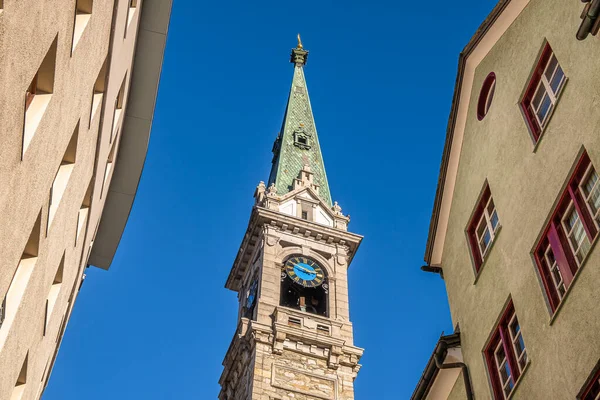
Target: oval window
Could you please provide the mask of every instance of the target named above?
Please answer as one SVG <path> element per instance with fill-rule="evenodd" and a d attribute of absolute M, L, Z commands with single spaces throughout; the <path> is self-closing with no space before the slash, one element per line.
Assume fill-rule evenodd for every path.
<path fill-rule="evenodd" d="M 487 114 L 492 102 L 494 95 L 496 83 L 496 77 L 494 72 L 490 72 L 490 74 L 486 78 L 482 86 L 481 91 L 479 97 L 477 109 L 477 117 L 480 122 Z"/>

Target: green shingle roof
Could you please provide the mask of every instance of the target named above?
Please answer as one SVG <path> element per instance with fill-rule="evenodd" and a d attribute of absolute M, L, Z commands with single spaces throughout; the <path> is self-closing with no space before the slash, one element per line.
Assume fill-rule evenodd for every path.
<path fill-rule="evenodd" d="M 307 88 L 304 72 L 304 66 L 309 53 L 300 47 L 292 50 L 291 61 L 294 65 L 294 75 L 286 109 L 281 130 L 275 142 L 273 149 L 274 157 L 268 185 L 275 184 L 279 196 L 292 190 L 294 180 L 299 174 L 304 165 L 309 164 L 314 177 L 314 181 L 319 187 L 319 197 L 331 207 L 332 203 L 323 160 Z"/>

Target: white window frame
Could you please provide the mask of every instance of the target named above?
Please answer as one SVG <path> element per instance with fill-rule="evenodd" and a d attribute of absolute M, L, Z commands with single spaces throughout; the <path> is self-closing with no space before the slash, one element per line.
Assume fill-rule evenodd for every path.
<path fill-rule="evenodd" d="M 566 234 L 568 243 L 576 262 L 579 267 L 587 255 L 589 251 L 589 247 L 591 244 L 590 238 L 588 237 L 587 232 L 581 216 L 575 207 L 573 200 L 571 199 L 568 206 L 566 211 L 561 219 L 561 223 Z M 584 235 L 584 239 L 577 242 L 577 250 L 573 245 L 572 235 L 574 234 L 576 224 L 570 229 L 567 221 L 569 216 L 573 211 L 577 216 L 577 220 L 583 230 Z M 588 249 L 586 253 L 582 255 L 581 260 L 579 260 L 578 255 L 584 248 L 583 244 L 587 239 L 588 245 Z"/>
<path fill-rule="evenodd" d="M 566 76 L 563 69 L 555 55 L 552 51 L 542 73 L 536 89 L 531 99 L 531 107 L 534 116 L 540 127 L 544 128 L 557 102 L 562 89 L 566 80 Z M 543 102 L 544 96 L 542 94 L 539 104 L 535 105 L 534 100 L 537 96 L 540 90 L 544 90 L 545 94 L 549 97 L 551 103 L 547 111 L 541 120 L 538 115 L 538 112 Z M 550 83 L 554 77 L 559 67 L 563 71 L 563 76 L 555 93 L 550 84 Z M 548 80 L 546 74 L 553 58 L 556 59 L 556 67 L 552 74 L 551 78 Z"/>
<path fill-rule="evenodd" d="M 519 369 L 519 373 L 522 373 L 525 366 L 527 362 L 527 349 L 524 344 L 524 339 L 523 342 L 524 347 L 521 354 L 519 355 L 518 349 L 516 344 L 519 340 L 520 336 L 522 339 L 522 331 L 519 323 L 516 316 L 516 313 L 514 313 L 508 324 L 508 330 L 511 340 L 514 353 L 517 358 L 517 365 Z M 519 330 L 516 336 L 513 333 L 512 328 L 511 328 L 514 322 L 519 326 Z M 521 365 L 521 362 L 524 357 L 525 361 L 523 365 Z"/>
<path fill-rule="evenodd" d="M 590 164 L 584 173 L 584 177 L 579 185 L 579 189 L 583 196 L 585 200 L 586 205 L 589 211 L 593 218 L 596 227 L 600 229 L 600 207 L 594 212 L 591 203 L 593 195 L 595 191 L 600 190 L 600 176 L 591 163 Z M 586 194 L 585 186 L 587 181 L 591 178 L 592 173 L 595 173 L 598 179 L 588 194 Z"/>
<path fill-rule="evenodd" d="M 487 202 L 483 210 L 482 216 L 480 217 L 475 226 L 475 236 L 477 240 L 478 250 L 480 252 L 482 259 L 483 259 L 489 250 L 496 237 L 496 232 L 500 224 L 496 208 L 494 202 L 494 207 L 491 213 L 488 210 L 490 203 L 493 202 L 493 198 L 490 194 L 490 197 Z M 487 246 L 482 251 L 481 246 L 482 240 L 485 234 L 486 229 L 487 229 L 490 235 L 490 240 Z M 486 227 L 483 232 L 482 236 L 479 236 L 478 228 L 481 226 L 482 220 L 485 220 Z M 491 216 L 495 211 L 498 221 L 495 228 L 492 225 L 491 220 Z"/>
<path fill-rule="evenodd" d="M 508 356 L 505 351 L 502 339 L 500 339 L 499 343 L 494 351 L 494 360 L 498 375 L 502 388 L 502 392 L 505 399 L 507 399 L 510 394 L 514 389 L 515 382 L 514 381 L 514 375 L 508 363 Z M 507 381 L 502 381 L 502 372 L 507 364 L 509 373 Z M 504 353 L 504 358 L 502 362 L 498 363 L 498 352 L 501 348 Z M 507 394 L 506 390 L 507 386 L 509 385 L 511 381 L 513 386 Z"/>

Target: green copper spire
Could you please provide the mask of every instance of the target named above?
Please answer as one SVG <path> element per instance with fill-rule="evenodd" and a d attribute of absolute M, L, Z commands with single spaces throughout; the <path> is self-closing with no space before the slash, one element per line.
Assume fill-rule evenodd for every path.
<path fill-rule="evenodd" d="M 308 57 L 308 51 L 304 50 L 298 34 L 298 46 L 292 50 L 290 62 L 294 64 L 294 75 L 282 126 L 273 147 L 274 158 L 268 185 L 274 184 L 277 190 L 277 194 L 281 195 L 292 191 L 293 183 L 305 165 L 309 166 L 314 178 L 314 182 L 319 186 L 318 191 L 319 197 L 326 203 L 331 206 L 332 202 L 314 120 L 303 69 Z"/>

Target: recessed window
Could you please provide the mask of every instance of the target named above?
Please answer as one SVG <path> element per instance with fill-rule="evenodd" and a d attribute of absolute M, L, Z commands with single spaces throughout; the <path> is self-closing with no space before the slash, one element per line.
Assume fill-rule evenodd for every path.
<path fill-rule="evenodd" d="M 41 220 L 41 216 L 42 212 L 40 211 L 31 231 L 11 282 L 6 293 L 2 295 L 4 305 L 3 310 L 4 318 L 0 327 L 0 348 L 2 348 L 3 344 L 7 337 L 10 327 L 16 316 L 20 304 L 28 284 L 38 257 L 40 240 Z"/>
<path fill-rule="evenodd" d="M 45 331 L 47 328 L 50 320 L 55 306 L 59 296 L 62 284 L 63 279 L 64 267 L 64 253 L 54 278 L 47 298 L 46 307 L 46 312 Z"/>
<path fill-rule="evenodd" d="M 115 134 L 118 129 L 119 124 L 123 110 L 124 96 L 125 87 L 127 76 L 127 74 L 123 80 L 116 98 L 114 105 L 114 110 L 112 128 L 110 142 L 112 142 L 115 136 Z"/>
<path fill-rule="evenodd" d="M 61 200 L 67 188 L 68 183 L 75 166 L 79 128 L 79 122 L 72 133 L 71 139 L 64 154 L 51 188 L 49 200 L 49 208 L 47 229 L 49 230 L 57 211 Z"/>
<path fill-rule="evenodd" d="M 587 380 L 586 383 L 579 393 L 576 398 L 578 400 L 598 400 L 600 397 L 600 362 L 598 362 L 595 367 L 590 376 Z"/>
<path fill-rule="evenodd" d="M 504 312 L 500 321 L 493 333 L 490 341 L 484 352 L 495 400 L 507 399 L 512 392 L 528 361 L 527 351 L 518 319 L 511 301 Z"/>
<path fill-rule="evenodd" d="M 547 43 L 544 48 L 522 99 L 520 105 L 533 138 L 536 143 L 538 141 L 544 128 L 547 126 L 549 119 L 557 103 L 563 87 L 566 81 L 566 77 L 562 68 L 559 63 L 557 58 L 549 44 Z"/>
<path fill-rule="evenodd" d="M 77 216 L 77 229 L 76 234 L 75 245 L 77 245 L 82 232 L 83 232 L 85 224 L 86 224 L 89 213 L 91 202 L 92 182 L 90 182 Z"/>
<path fill-rule="evenodd" d="M 50 102 L 54 88 L 55 63 L 56 59 L 57 43 L 57 38 L 55 38 L 44 58 L 40 66 L 29 82 L 24 94 L 24 105 L 25 117 L 23 133 L 23 138 L 22 155 L 24 155 L 35 133 Z"/>
<path fill-rule="evenodd" d="M 288 326 L 290 326 L 300 328 L 301 326 L 301 320 L 297 318 L 291 317 L 289 317 L 288 320 Z"/>
<path fill-rule="evenodd" d="M 28 354 L 27 354 L 23 363 L 20 370 L 19 374 L 11 395 L 10 400 L 22 400 L 26 388 L 27 378 Z"/>
<path fill-rule="evenodd" d="M 91 123 L 97 112 L 100 108 L 106 88 L 106 82 L 107 64 L 108 56 L 104 62 L 99 72 L 92 91 L 92 95 L 90 116 L 89 121 L 88 128 L 91 127 Z"/>
<path fill-rule="evenodd" d="M 109 187 L 108 186 L 108 181 L 111 174 L 114 162 L 115 154 L 115 142 L 112 146 L 108 156 L 107 162 L 105 166 L 104 180 L 103 181 L 101 192 L 101 198 L 104 194 L 105 188 Z"/>
<path fill-rule="evenodd" d="M 477 108 L 477 118 L 481 121 L 487 114 L 492 102 L 494 96 L 496 84 L 496 77 L 494 72 L 490 72 L 486 78 L 482 86 L 479 97 Z"/>
<path fill-rule="evenodd" d="M 74 50 L 88 24 L 91 17 L 93 4 L 93 0 L 76 0 L 75 13 L 75 17 L 73 34 L 72 47 L 72 52 Z"/>
<path fill-rule="evenodd" d="M 129 6 L 127 10 L 127 17 L 125 31 L 124 36 L 126 37 L 129 26 L 135 15 L 135 12 L 137 8 L 137 0 L 129 0 Z"/>
<path fill-rule="evenodd" d="M 590 250 L 592 241 L 597 237 L 599 225 L 600 189 L 598 182 L 598 175 L 588 155 L 584 153 L 578 161 L 573 174 L 570 178 L 566 188 L 561 195 L 557 206 L 553 211 L 550 221 L 544 230 L 542 237 L 535 250 L 536 263 L 541 276 L 552 311 L 556 310 L 576 274 Z"/>
<path fill-rule="evenodd" d="M 495 238 L 500 226 L 498 215 L 491 193 L 489 186 L 487 184 L 479 200 L 467 229 L 467 235 L 468 235 L 476 271 L 479 271 L 483 262 L 487 255 Z"/>
<path fill-rule="evenodd" d="M 301 201 L 298 207 L 300 214 L 301 219 L 312 221 L 313 219 L 313 208 L 312 204 L 307 202 Z"/>

